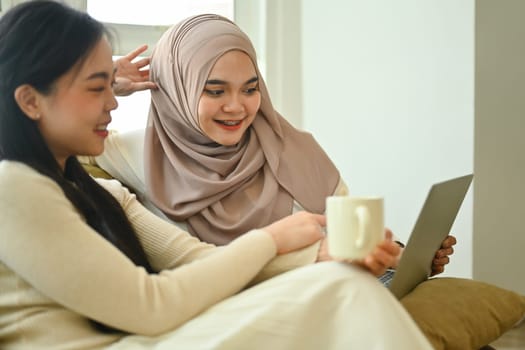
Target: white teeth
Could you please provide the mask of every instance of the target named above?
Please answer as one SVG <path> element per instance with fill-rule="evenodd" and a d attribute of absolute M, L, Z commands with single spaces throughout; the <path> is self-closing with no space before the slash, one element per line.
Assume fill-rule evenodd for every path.
<path fill-rule="evenodd" d="M 232 120 L 219 120 L 221 121 L 217 121 L 223 124 L 228 126 L 232 126 L 240 124 L 241 121 L 240 120 L 236 121 Z"/>
<path fill-rule="evenodd" d="M 107 129 L 107 125 L 99 125 L 101 126 L 97 126 L 96 129 L 98 131 L 106 131 Z"/>

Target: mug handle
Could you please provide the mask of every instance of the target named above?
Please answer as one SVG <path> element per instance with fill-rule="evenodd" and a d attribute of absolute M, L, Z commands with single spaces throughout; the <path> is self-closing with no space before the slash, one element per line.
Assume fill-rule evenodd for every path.
<path fill-rule="evenodd" d="M 368 233 L 370 225 L 370 216 L 368 208 L 365 206 L 358 206 L 355 210 L 355 214 L 358 220 L 357 231 L 356 247 L 360 249 L 364 246 L 367 237 L 369 237 Z"/>

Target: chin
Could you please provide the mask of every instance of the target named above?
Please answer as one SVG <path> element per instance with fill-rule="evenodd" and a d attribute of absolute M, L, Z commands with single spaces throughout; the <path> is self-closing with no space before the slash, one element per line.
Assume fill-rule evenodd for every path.
<path fill-rule="evenodd" d="M 221 145 L 226 146 L 233 146 L 237 145 L 239 141 L 233 142 L 235 141 L 230 141 L 232 142 L 219 142 Z"/>
<path fill-rule="evenodd" d="M 223 146 L 233 146 L 239 143 L 242 138 L 242 135 L 238 137 L 232 137 L 232 135 L 228 135 L 227 137 L 218 137 L 212 138 L 213 141 Z"/>
<path fill-rule="evenodd" d="M 101 155 L 104 151 L 104 147 L 102 145 L 102 147 L 90 149 L 91 150 L 85 150 L 85 151 L 81 153 L 81 155 L 86 156 L 93 156 L 93 157 Z"/>
<path fill-rule="evenodd" d="M 240 141 L 242 139 L 238 138 L 240 139 L 230 140 L 232 139 L 226 140 L 223 141 L 225 142 L 219 142 L 221 145 L 226 146 L 233 146 L 237 145 Z"/>

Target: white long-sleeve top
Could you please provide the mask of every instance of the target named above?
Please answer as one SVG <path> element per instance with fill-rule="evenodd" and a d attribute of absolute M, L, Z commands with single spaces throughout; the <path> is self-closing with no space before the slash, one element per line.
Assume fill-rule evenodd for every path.
<path fill-rule="evenodd" d="M 253 230 L 224 247 L 219 248 L 202 242 L 156 216 L 147 210 L 117 180 L 99 180 L 100 184 L 114 196 L 123 207 L 134 228 L 151 264 L 158 274 L 149 274 L 141 267 L 137 267 L 122 253 L 90 227 L 55 182 L 22 163 L 2 160 L 0 169 L 0 349 L 66 348 L 71 349 L 98 348 L 118 340 L 123 333 L 103 334 L 94 329 L 88 319 L 96 320 L 125 332 L 148 335 L 155 335 L 177 327 L 215 303 L 238 292 L 255 278 L 262 279 L 287 269 L 313 262 L 317 253 L 315 245 L 284 259 L 281 265 L 278 260 L 262 270 L 277 255 L 273 239 L 264 230 Z"/>

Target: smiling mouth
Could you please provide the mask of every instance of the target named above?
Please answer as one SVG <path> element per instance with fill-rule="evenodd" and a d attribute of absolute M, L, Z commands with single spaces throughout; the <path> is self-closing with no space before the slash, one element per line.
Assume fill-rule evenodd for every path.
<path fill-rule="evenodd" d="M 242 128 L 245 118 L 238 120 L 214 120 L 217 124 L 217 126 L 226 131 L 230 132 L 234 132 Z"/>
<path fill-rule="evenodd" d="M 223 125 L 231 127 L 237 126 L 241 124 L 242 122 L 242 120 L 215 120 L 215 122 L 216 122 Z"/>

